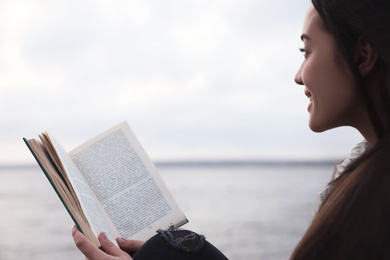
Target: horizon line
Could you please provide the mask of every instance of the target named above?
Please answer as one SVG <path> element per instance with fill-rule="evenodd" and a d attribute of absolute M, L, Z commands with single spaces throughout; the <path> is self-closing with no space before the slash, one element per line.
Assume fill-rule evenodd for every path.
<path fill-rule="evenodd" d="M 248 160 L 236 159 L 226 160 L 220 159 L 222 160 L 157 160 L 153 163 L 158 167 L 203 167 L 234 166 L 335 166 L 341 160 L 335 159 L 308 159 L 304 160 L 300 159 L 284 159 L 277 160 L 273 159 L 253 160 Z M 39 165 L 35 163 L 0 163 L 0 169 L 5 169 L 28 168 L 39 167 Z"/>

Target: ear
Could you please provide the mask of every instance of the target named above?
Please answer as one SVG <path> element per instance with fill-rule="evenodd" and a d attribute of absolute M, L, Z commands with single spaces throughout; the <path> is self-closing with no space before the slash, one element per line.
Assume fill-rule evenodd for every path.
<path fill-rule="evenodd" d="M 360 36 L 355 46 L 355 60 L 357 64 L 357 66 L 361 76 L 364 77 L 368 75 L 373 69 L 378 59 L 378 55 L 376 51 L 372 48 L 371 44 L 364 38 Z"/>

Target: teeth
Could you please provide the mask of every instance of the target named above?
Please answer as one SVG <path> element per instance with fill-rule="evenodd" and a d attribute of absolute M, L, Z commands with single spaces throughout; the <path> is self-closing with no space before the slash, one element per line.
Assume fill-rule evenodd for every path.
<path fill-rule="evenodd" d="M 312 97 L 311 96 L 309 97 L 310 103 L 312 101 Z"/>

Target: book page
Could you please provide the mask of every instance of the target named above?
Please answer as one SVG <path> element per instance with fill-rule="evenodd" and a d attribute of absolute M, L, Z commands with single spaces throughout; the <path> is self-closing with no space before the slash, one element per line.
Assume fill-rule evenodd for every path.
<path fill-rule="evenodd" d="M 119 235 L 111 230 L 111 224 L 109 220 L 105 218 L 100 205 L 95 196 L 77 167 L 67 153 L 61 144 L 51 137 L 50 140 L 53 145 L 58 156 L 62 163 L 70 183 L 72 186 L 78 198 L 84 213 L 91 227 L 92 231 L 97 238 L 100 232 L 106 232 L 108 238 L 115 244 L 117 244 L 115 238 Z"/>
<path fill-rule="evenodd" d="M 66 181 L 54 162 L 43 144 L 39 141 L 35 139 L 29 139 L 31 140 L 24 139 L 27 145 L 30 150 L 49 181 L 67 210 L 73 220 L 80 230 L 82 230 L 85 236 L 96 245 L 100 247 L 100 244 L 96 237 L 93 233 L 88 222 L 74 193 L 70 188 L 67 181 Z"/>
<path fill-rule="evenodd" d="M 127 123 L 122 123 L 100 135 L 69 153 L 72 159 L 79 169 L 92 189 L 119 233 L 121 237 L 137 239 L 147 239 L 153 235 L 158 228 L 166 229 L 172 224 L 178 226 L 186 222 L 186 218 L 174 201 L 153 164 L 135 137 Z"/>

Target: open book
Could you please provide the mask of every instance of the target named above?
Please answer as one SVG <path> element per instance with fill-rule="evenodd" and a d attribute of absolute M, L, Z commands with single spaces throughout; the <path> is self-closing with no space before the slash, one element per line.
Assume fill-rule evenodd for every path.
<path fill-rule="evenodd" d="M 123 122 L 86 142 L 68 153 L 64 149 L 61 144 L 46 133 L 40 134 L 40 140 L 34 139 L 24 140 L 78 228 L 96 245 L 100 246 L 97 236 L 102 231 L 106 232 L 108 238 L 116 244 L 115 237 L 123 237 L 129 239 L 146 240 L 155 234 L 156 229 L 167 229 L 170 225 L 180 226 L 186 223 L 187 219 L 177 205 L 163 182 L 154 165 L 145 152 L 126 122 Z"/>

